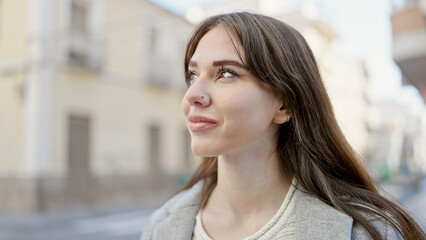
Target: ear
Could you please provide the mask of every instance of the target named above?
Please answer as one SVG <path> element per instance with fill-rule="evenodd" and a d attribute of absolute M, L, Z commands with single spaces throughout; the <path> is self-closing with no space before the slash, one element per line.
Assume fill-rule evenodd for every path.
<path fill-rule="evenodd" d="M 273 117 L 273 122 L 277 124 L 282 124 L 288 121 L 292 116 L 292 114 L 290 110 L 285 104 L 282 100 L 281 103 L 276 111 L 274 118 Z"/>

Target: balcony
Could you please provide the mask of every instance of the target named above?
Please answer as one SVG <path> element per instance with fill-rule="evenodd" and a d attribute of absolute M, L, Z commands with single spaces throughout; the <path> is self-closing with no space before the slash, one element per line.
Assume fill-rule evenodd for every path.
<path fill-rule="evenodd" d="M 419 91 L 426 102 L 426 20 L 425 15 L 420 7 L 415 6 L 399 10 L 394 13 L 391 18 L 393 31 L 393 54 L 394 60 L 400 68 L 403 76 L 403 85 L 414 85 Z"/>

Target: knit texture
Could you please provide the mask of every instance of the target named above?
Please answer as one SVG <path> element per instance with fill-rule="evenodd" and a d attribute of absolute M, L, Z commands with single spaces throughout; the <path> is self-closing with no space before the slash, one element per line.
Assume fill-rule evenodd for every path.
<path fill-rule="evenodd" d="M 296 191 L 292 183 L 288 192 L 285 197 L 283 202 L 280 207 L 280 208 L 273 218 L 254 234 L 244 239 L 245 240 L 263 240 L 286 239 L 291 240 L 295 239 L 295 216 L 294 212 L 295 206 L 294 192 Z M 199 210 L 196 217 L 196 221 L 192 240 L 212 240 L 208 235 L 204 229 L 201 218 L 201 210 Z"/>

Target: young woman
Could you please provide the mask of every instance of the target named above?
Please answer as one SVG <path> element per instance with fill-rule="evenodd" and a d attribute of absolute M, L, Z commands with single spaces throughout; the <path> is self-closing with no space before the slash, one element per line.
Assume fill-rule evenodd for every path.
<path fill-rule="evenodd" d="M 425 239 L 425 235 L 419 226 L 401 207 L 379 195 L 359 156 L 354 152 L 344 137 L 335 119 L 330 101 L 323 85 L 313 54 L 304 39 L 296 30 L 282 22 L 266 16 L 242 12 L 209 17 L 197 27 L 188 44 L 185 57 L 186 78 L 189 87 L 182 102 L 182 106 L 192 138 L 192 149 L 195 154 L 203 157 L 201 164 L 183 191 L 168 202 L 153 215 L 141 239 L 371 239 Z"/>

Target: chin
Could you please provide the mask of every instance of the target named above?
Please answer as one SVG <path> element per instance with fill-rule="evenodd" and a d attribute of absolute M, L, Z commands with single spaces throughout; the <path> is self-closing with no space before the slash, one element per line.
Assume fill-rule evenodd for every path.
<path fill-rule="evenodd" d="M 213 157 L 218 156 L 217 151 L 214 151 L 211 147 L 207 146 L 194 146 L 194 145 L 190 148 L 192 148 L 192 152 L 196 155 L 200 157 Z"/>

